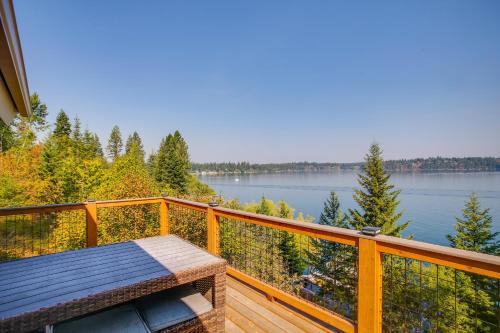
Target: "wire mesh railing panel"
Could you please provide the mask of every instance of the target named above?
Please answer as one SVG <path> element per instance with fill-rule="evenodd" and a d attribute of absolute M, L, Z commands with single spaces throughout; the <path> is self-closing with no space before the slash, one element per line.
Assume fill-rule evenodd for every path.
<path fill-rule="evenodd" d="M 198 246 L 205 249 L 207 248 L 207 213 L 205 212 L 176 205 L 170 205 L 168 221 L 169 221 L 169 232 Z"/>
<path fill-rule="evenodd" d="M 357 281 L 357 248 L 309 237 L 304 235 L 278 230 L 237 220 L 225 218 L 220 218 L 220 228 L 219 241 L 220 255 L 227 260 L 229 265 L 251 276 L 269 284 L 283 291 L 287 292 L 355 321 L 356 317 Z"/>
<path fill-rule="evenodd" d="M 69 250 L 84 248 L 86 240 L 86 218 L 85 211 L 81 210 L 72 210 L 68 211 L 63 211 L 47 213 L 37 213 L 20 215 L 0 216 L 0 261 L 4 261 Z"/>
<path fill-rule="evenodd" d="M 122 207 L 113 207 L 97 208 L 97 217 L 98 221 L 97 234 L 97 241 L 98 245 L 103 245 L 143 238 L 160 235 L 160 217 L 159 204 L 142 204 Z"/>
<path fill-rule="evenodd" d="M 383 332 L 489 332 L 496 333 L 500 332 L 500 280 L 492 279 L 443 266 L 393 255 L 383 254 Z"/>

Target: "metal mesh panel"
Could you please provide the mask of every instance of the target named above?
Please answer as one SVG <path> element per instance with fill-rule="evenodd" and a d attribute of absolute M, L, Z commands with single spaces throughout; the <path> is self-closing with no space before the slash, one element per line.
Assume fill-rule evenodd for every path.
<path fill-rule="evenodd" d="M 384 332 L 492 332 L 496 333 L 500 332 L 500 299 L 499 295 L 500 283 L 498 279 L 492 279 L 443 266 L 397 256 L 384 254 L 383 259 L 383 324 Z"/>
<path fill-rule="evenodd" d="M 221 256 L 227 260 L 229 265 L 253 277 L 270 284 L 277 288 L 351 319 L 355 321 L 356 315 L 357 273 L 357 249 L 355 248 L 298 234 L 282 231 L 237 220 L 220 218 L 220 227 L 219 245 Z"/>
<path fill-rule="evenodd" d="M 176 205 L 170 205 L 169 212 L 169 232 L 178 236 L 202 248 L 207 249 L 207 216 L 206 212 L 196 210 Z"/>
<path fill-rule="evenodd" d="M 98 233 L 97 237 L 98 245 L 102 245 L 114 243 L 155 236 L 160 235 L 160 219 L 159 204 L 143 204 L 131 206 L 98 208 L 97 210 L 98 228 L 97 226 Z"/>
<path fill-rule="evenodd" d="M 86 240 L 86 218 L 85 211 L 81 210 L 68 211 L 5 216 L 0 217 L 0 261 L 5 261 L 14 259 L 70 250 L 84 248 Z"/>

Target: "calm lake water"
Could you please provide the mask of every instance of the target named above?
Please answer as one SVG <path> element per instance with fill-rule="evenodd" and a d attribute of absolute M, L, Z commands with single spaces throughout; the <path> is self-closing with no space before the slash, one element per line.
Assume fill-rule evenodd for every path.
<path fill-rule="evenodd" d="M 400 197 L 400 207 L 404 212 L 404 220 L 410 218 L 411 222 L 404 235 L 413 234 L 415 240 L 424 241 L 444 245 L 448 244 L 445 235 L 454 231 L 455 216 L 460 216 L 464 203 L 472 191 L 476 192 L 479 198 L 483 208 L 490 208 L 490 213 L 493 218 L 493 231 L 500 231 L 500 172 L 492 173 L 396 173 L 391 176 L 392 183 L 402 190 Z M 337 191 L 343 211 L 357 206 L 352 197 L 353 189 L 357 185 L 355 172 L 342 171 L 331 173 L 257 174 L 253 175 L 199 176 L 200 180 L 208 184 L 227 199 L 237 198 L 243 203 L 260 200 L 263 195 L 273 201 L 284 200 L 295 208 L 295 212 L 302 212 L 306 215 L 310 215 L 317 219 L 322 211 L 323 203 L 332 190 Z"/>

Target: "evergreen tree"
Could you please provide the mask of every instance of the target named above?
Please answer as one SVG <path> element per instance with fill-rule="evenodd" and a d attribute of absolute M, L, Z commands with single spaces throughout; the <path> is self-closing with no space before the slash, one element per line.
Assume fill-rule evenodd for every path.
<path fill-rule="evenodd" d="M 482 209 L 476 193 L 472 193 L 467 201 L 463 210 L 462 209 L 463 217 L 461 218 L 456 218 L 455 228 L 456 232 L 455 235 L 446 235 L 452 247 L 460 249 L 496 255 L 500 255 L 500 245 L 496 239 L 499 233 L 499 232 L 491 232 L 492 224 L 492 219 L 489 213 L 489 209 Z"/>
<path fill-rule="evenodd" d="M 142 157 L 144 159 L 145 154 L 143 146 L 142 141 L 139 135 L 135 130 L 132 135 L 131 135 L 127 138 L 125 152 L 129 153 L 134 144 L 137 148 L 139 153 Z"/>
<path fill-rule="evenodd" d="M 492 218 L 489 214 L 489 209 L 482 209 L 478 198 L 476 194 L 472 193 L 462 209 L 462 218 L 456 217 L 455 231 L 455 235 L 447 235 L 450 245 L 455 248 L 500 256 L 500 245 L 497 239 L 499 232 L 492 232 Z M 467 315 L 476 311 L 476 315 L 481 321 L 481 323 L 493 323 L 498 320 L 497 313 L 493 310 L 498 302 L 498 280 L 492 279 L 477 275 L 458 271 L 455 275 L 455 279 L 460 279 L 461 290 L 465 297 L 460 297 L 469 300 L 462 305 L 462 313 Z M 478 331 L 476 327 L 476 320 L 467 317 L 464 323 L 471 330 Z M 489 331 L 487 328 L 480 327 L 479 333 Z"/>
<path fill-rule="evenodd" d="M 123 146 L 122 138 L 121 133 L 119 127 L 115 125 L 113 128 L 108 141 L 107 152 L 108 150 L 108 156 L 113 160 L 114 160 L 119 156 L 120 156 Z"/>
<path fill-rule="evenodd" d="M 320 239 L 313 238 L 311 241 L 311 250 L 307 252 L 308 262 L 311 267 L 311 271 L 317 278 L 320 289 L 319 296 L 331 298 L 335 305 L 334 310 L 344 315 L 349 315 L 353 309 L 355 296 L 355 262 L 356 260 L 355 249 L 349 246 Z M 347 217 L 340 208 L 340 203 L 337 194 L 332 191 L 329 197 L 324 204 L 324 207 L 319 219 L 319 224 L 343 228 L 348 228 L 349 225 Z"/>
<path fill-rule="evenodd" d="M 273 206 L 272 202 L 271 202 L 263 196 L 262 195 L 261 200 L 259 205 L 257 208 L 256 213 L 259 214 L 270 216 L 274 215 L 273 214 Z"/>
<path fill-rule="evenodd" d="M 305 264 L 301 256 L 298 243 L 301 239 L 297 239 L 296 235 L 292 233 L 285 231 L 279 231 L 279 243 L 278 247 L 279 249 L 288 274 L 293 275 L 302 275 L 305 268 Z M 291 219 L 293 218 L 293 211 L 284 201 L 280 201 L 278 205 L 278 216 L 282 218 Z"/>
<path fill-rule="evenodd" d="M 168 186 L 178 193 L 186 195 L 188 187 L 190 164 L 188 150 L 188 146 L 178 131 L 173 134 L 175 135 L 170 134 L 161 142 L 159 150 L 154 159 L 154 174 L 155 178 L 159 183 L 168 184 Z"/>
<path fill-rule="evenodd" d="M 6 124 L 0 118 L 0 153 L 1 153 L 8 150 L 13 146 L 14 140 L 14 133 L 10 125 Z"/>
<path fill-rule="evenodd" d="M 83 143 L 83 138 L 81 130 L 81 123 L 78 117 L 75 117 L 74 122 L 72 127 L 71 138 L 72 143 L 74 148 L 74 152 L 77 156 L 84 152 L 82 151 L 84 150 Z"/>
<path fill-rule="evenodd" d="M 360 230 L 366 226 L 371 226 L 380 227 L 383 234 L 400 237 L 401 232 L 408 226 L 409 220 L 399 225 L 398 223 L 403 213 L 397 211 L 399 203 L 398 197 L 401 190 L 394 190 L 394 185 L 389 183 L 390 175 L 385 172 L 383 165 L 382 152 L 378 144 L 372 144 L 365 158 L 364 174 L 358 174 L 358 182 L 361 186 L 361 189 L 354 189 L 353 199 L 360 205 L 362 211 L 355 209 L 349 209 L 351 217 L 350 223 L 355 229 Z"/>
<path fill-rule="evenodd" d="M 55 136 L 60 137 L 65 136 L 69 137 L 71 133 L 71 125 L 68 117 L 66 113 L 62 110 L 61 109 L 58 115 L 57 115 L 55 124 L 55 128 L 52 134 Z"/>
<path fill-rule="evenodd" d="M 97 158 L 103 158 L 103 153 L 101 144 L 97 135 L 92 133 L 87 129 L 83 132 L 82 141 L 82 147 L 83 157 L 88 159 Z"/>

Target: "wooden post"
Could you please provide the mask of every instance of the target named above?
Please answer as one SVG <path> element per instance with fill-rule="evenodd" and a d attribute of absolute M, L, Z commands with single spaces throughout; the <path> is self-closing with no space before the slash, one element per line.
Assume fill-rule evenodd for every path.
<path fill-rule="evenodd" d="M 207 251 L 215 255 L 219 255 L 219 217 L 214 214 L 213 208 L 209 207 L 207 210 Z"/>
<path fill-rule="evenodd" d="M 95 200 L 89 199 L 85 205 L 86 213 L 86 247 L 92 247 L 97 246 L 97 206 Z"/>
<path fill-rule="evenodd" d="M 382 333 L 382 264 L 381 253 L 378 251 L 376 241 L 371 239 L 359 238 L 359 249 L 358 258 L 359 262 L 358 281 L 358 328 L 357 332 L 362 333 Z"/>
<path fill-rule="evenodd" d="M 168 214 L 169 216 L 169 203 L 166 202 L 166 200 L 162 200 L 160 204 L 160 235 L 168 235 L 169 233 Z"/>

